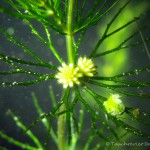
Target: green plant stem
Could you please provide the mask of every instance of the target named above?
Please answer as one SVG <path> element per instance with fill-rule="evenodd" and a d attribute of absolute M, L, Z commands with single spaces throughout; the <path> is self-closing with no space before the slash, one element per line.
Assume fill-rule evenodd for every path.
<path fill-rule="evenodd" d="M 68 9 L 67 18 L 66 35 L 66 45 L 68 58 L 68 62 L 70 63 L 74 63 L 73 50 L 73 34 L 72 30 L 73 12 L 74 0 L 69 0 L 68 3 Z M 65 150 L 65 143 L 66 145 L 65 138 L 65 130 L 66 118 L 65 114 L 63 114 L 58 117 L 58 149 L 61 150 Z M 64 102 L 60 108 L 60 112 L 62 112 L 66 110 L 66 106 Z"/>
<path fill-rule="evenodd" d="M 65 114 L 63 114 L 59 116 L 58 119 L 58 132 L 57 130 L 58 134 L 58 149 L 60 150 L 64 150 L 65 148 L 65 123 L 66 121 Z M 67 109 L 66 108 L 65 103 L 64 102 L 61 106 L 59 111 L 61 112 Z"/>
<path fill-rule="evenodd" d="M 59 109 L 60 116 L 59 114 L 58 119 L 58 127 L 57 131 L 58 137 L 58 150 L 63 150 L 67 149 L 65 148 L 67 141 L 66 143 L 65 136 L 66 138 L 65 134 L 66 120 L 66 112 L 65 114 L 66 110 L 67 106 L 66 107 L 66 102 L 69 98 L 70 92 L 70 88 L 67 88 L 65 91 L 64 95 L 62 99 L 62 103 L 63 102 Z"/>
<path fill-rule="evenodd" d="M 70 63 L 74 63 L 73 54 L 73 34 L 72 30 L 73 18 L 73 12 L 74 0 L 69 0 L 68 3 L 68 9 L 67 20 L 66 35 L 66 43 L 68 58 L 68 62 Z"/>

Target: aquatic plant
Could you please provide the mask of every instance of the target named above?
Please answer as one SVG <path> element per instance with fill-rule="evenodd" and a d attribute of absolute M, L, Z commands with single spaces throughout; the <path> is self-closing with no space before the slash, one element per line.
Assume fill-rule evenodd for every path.
<path fill-rule="evenodd" d="M 56 149 L 56 146 L 59 150 L 92 149 L 110 149 L 114 146 L 112 142 L 122 142 L 127 140 L 127 135 L 134 135 L 149 140 L 150 134 L 137 125 L 140 123 L 145 127 L 149 127 L 149 121 L 150 113 L 140 107 L 141 100 L 144 102 L 150 98 L 148 91 L 150 84 L 147 77 L 149 74 L 150 66 L 146 64 L 139 66 L 135 64 L 133 67 L 128 59 L 125 64 L 119 65 L 124 61 L 113 61 L 116 60 L 121 60 L 127 57 L 127 52 L 120 56 L 118 52 L 122 51 L 133 50 L 142 45 L 145 50 L 145 55 L 148 61 L 150 57 L 147 44 L 150 40 L 150 36 L 145 38 L 145 32 L 149 31 L 150 24 L 140 24 L 141 19 L 144 23 L 143 15 L 133 16 L 130 21 L 117 25 L 115 23 L 118 18 L 130 4 L 132 0 L 127 0 L 123 2 L 120 0 L 114 0 L 110 2 L 106 0 L 101 1 L 95 0 L 93 2 L 86 0 L 81 1 L 77 0 L 67 0 L 63 1 L 57 0 L 3 0 L 0 5 L 0 14 L 4 15 L 5 22 L 9 15 L 14 20 L 21 20 L 22 25 L 24 30 L 16 34 L 17 26 L 16 30 L 1 25 L 0 30 L 2 34 L 11 44 L 8 46 L 2 43 L 0 57 L 2 69 L 0 75 L 4 76 L 1 80 L 0 85 L 4 88 L 17 86 L 22 87 L 26 90 L 30 86 L 37 85 L 45 82 L 50 85 L 49 89 L 51 105 L 50 109 L 47 113 L 42 110 L 42 105 L 38 103 L 38 98 L 32 90 L 32 99 L 39 115 L 40 116 L 31 123 L 23 124 L 20 118 L 15 115 L 14 111 L 8 110 L 7 114 L 11 116 L 17 125 L 32 142 L 21 141 L 21 139 L 16 139 L 5 133 L 5 131 L 0 131 L 0 138 L 23 149 L 30 150 L 37 150 Z M 100 25 L 109 15 L 108 24 L 104 24 L 98 41 L 96 41 L 96 36 L 93 40 L 87 31 Z M 46 130 L 46 134 L 44 140 L 35 135 L 34 128 L 42 122 Z M 114 63 L 110 73 L 108 68 L 99 60 L 106 57 L 108 61 Z M 122 41 L 116 42 L 110 42 L 109 38 L 114 37 L 119 39 L 122 38 L 121 33 L 125 34 L 126 30 L 131 31 L 123 37 Z M 133 106 L 125 101 L 129 100 L 136 100 L 137 106 Z M 1 143 L 1 149 L 11 149 L 5 144 Z M 132 66 L 130 71 L 124 70 L 126 64 Z M 52 139 L 57 146 L 49 145 L 50 139 Z M 82 43 L 88 45 L 88 49 L 83 48 Z M 112 69 L 117 70 L 114 75 L 112 75 Z M 64 39 L 66 43 L 65 47 L 62 43 Z M 14 50 L 10 53 L 8 52 L 9 48 Z M 57 97 L 57 91 L 62 95 Z M 40 88 L 43 94 L 46 91 Z M 142 7 L 146 8 L 148 2 Z M 90 38 L 93 43 L 92 44 L 88 41 Z M 135 58 L 137 51 L 133 52 Z M 87 128 L 89 133 L 84 133 Z M 105 70 L 101 75 L 101 70 Z M 87 35 L 88 39 L 84 42 Z M 29 35 L 34 37 L 30 39 Z M 136 5 L 134 1 L 132 5 Z M 128 28 L 132 27 L 132 31 Z M 121 70 L 123 72 L 117 73 Z M 27 36 L 27 39 L 23 39 Z M 2 50 L 7 48 L 8 50 Z M 117 68 L 123 68 L 122 70 Z"/>

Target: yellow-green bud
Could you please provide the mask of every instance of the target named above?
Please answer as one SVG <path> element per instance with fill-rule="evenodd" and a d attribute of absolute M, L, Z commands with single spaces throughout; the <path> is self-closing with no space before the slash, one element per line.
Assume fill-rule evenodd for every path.
<path fill-rule="evenodd" d="M 120 96 L 117 94 L 113 94 L 107 99 L 109 100 L 106 100 L 103 104 L 108 113 L 114 116 L 119 115 L 123 113 L 125 109 L 125 107 L 121 99 L 120 100 Z"/>

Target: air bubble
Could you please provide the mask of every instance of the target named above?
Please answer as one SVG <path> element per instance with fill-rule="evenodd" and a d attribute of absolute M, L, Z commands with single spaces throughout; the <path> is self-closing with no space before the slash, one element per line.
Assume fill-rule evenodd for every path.
<path fill-rule="evenodd" d="M 98 115 L 99 113 L 97 110 L 96 114 Z"/>
<path fill-rule="evenodd" d="M 136 75 L 140 74 L 139 73 L 138 70 L 135 70 Z"/>
<path fill-rule="evenodd" d="M 5 82 L 4 83 L 3 81 L 2 86 L 5 87 Z"/>
<path fill-rule="evenodd" d="M 150 69 L 148 68 L 147 67 L 147 71 L 150 72 Z"/>
<path fill-rule="evenodd" d="M 21 69 L 17 69 L 15 70 L 19 72 L 20 70 Z"/>
<path fill-rule="evenodd" d="M 46 76 L 45 79 L 45 81 L 48 80 L 48 76 Z"/>
<path fill-rule="evenodd" d="M 17 85 L 18 83 L 16 81 L 11 84 L 13 85 Z"/>
<path fill-rule="evenodd" d="M 81 108 L 80 113 L 83 113 L 83 110 Z"/>

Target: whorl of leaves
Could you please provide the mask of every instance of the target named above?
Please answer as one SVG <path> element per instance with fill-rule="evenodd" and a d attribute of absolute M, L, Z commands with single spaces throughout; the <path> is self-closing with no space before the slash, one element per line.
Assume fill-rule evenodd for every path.
<path fill-rule="evenodd" d="M 134 81 L 127 79 L 130 76 L 140 76 L 143 72 L 148 73 L 150 72 L 150 66 L 146 66 L 142 68 L 136 68 L 130 71 L 121 73 L 114 76 L 104 77 L 99 75 L 89 78 L 84 78 L 81 85 L 72 89 L 67 88 L 59 103 L 55 101 L 54 94 L 51 87 L 50 93 L 54 106 L 48 114 L 44 114 L 41 109 L 34 94 L 31 94 L 40 117 L 32 123 L 29 127 L 25 127 L 11 111 L 9 113 L 15 121 L 17 126 L 27 133 L 27 134 L 33 141 L 38 148 L 36 148 L 15 140 L 2 132 L 0 132 L 0 137 L 22 148 L 29 149 L 44 149 L 40 142 L 32 133 L 30 129 L 40 122 L 43 121 L 45 126 L 49 132 L 49 133 L 57 144 L 57 139 L 55 131 L 52 128 L 53 119 L 63 114 L 66 114 L 66 118 L 68 138 L 69 144 L 72 140 L 73 136 L 76 130 L 80 135 L 82 130 L 84 114 L 83 111 L 77 118 L 75 111 L 76 105 L 79 101 L 81 104 L 81 111 L 88 110 L 87 111 L 91 117 L 91 133 L 85 145 L 84 150 L 88 149 L 91 143 L 95 138 L 97 136 L 101 138 L 104 142 L 97 145 L 95 149 L 101 147 L 105 146 L 105 141 L 111 141 L 111 139 L 115 139 L 117 141 L 129 133 L 150 139 L 150 135 L 133 126 L 123 119 L 108 114 L 102 103 L 108 98 L 94 91 L 93 86 L 100 88 L 105 88 L 108 92 L 112 91 L 121 95 L 127 98 L 130 97 L 138 97 L 139 100 L 146 99 L 150 99 L 150 95 L 144 93 L 132 92 L 131 88 L 135 89 L 140 88 L 149 88 L 150 84 L 150 81 Z M 37 0 L 4 0 L 12 8 L 8 8 L 5 6 L 0 6 L 0 12 L 19 18 L 24 19 L 33 34 L 43 43 L 49 48 L 51 52 L 58 62 L 64 62 L 56 49 L 51 38 L 50 29 L 51 28 L 59 34 L 63 35 L 67 34 L 65 28 L 67 13 L 68 1 L 52 0 L 43 1 Z M 2 76 L 18 74 L 29 75 L 33 77 L 33 80 L 25 81 L 20 82 L 16 80 L 12 82 L 4 81 L 0 82 L 0 86 L 27 86 L 49 80 L 55 80 L 55 74 L 58 67 L 44 60 L 23 43 L 8 33 L 4 28 L 0 27 L 0 31 L 6 38 L 8 40 L 18 46 L 25 53 L 32 57 L 36 61 L 30 61 L 24 60 L 3 54 L 0 54 L 0 59 L 11 68 L 9 71 L 0 71 L 0 75 Z M 74 45 L 73 50 L 75 59 L 77 58 L 81 43 L 88 28 L 94 26 L 107 14 L 115 7 L 119 0 L 115 0 L 108 4 L 108 0 L 101 1 L 97 0 L 94 1 L 92 7 L 85 14 L 85 11 L 87 0 L 80 1 L 74 0 L 75 9 L 74 10 L 74 20 L 72 28 L 74 34 L 78 33 L 80 35 L 78 39 L 74 40 Z M 150 25 L 144 25 L 122 41 L 119 45 L 112 49 L 105 50 L 104 52 L 99 52 L 98 49 L 105 40 L 110 37 L 126 28 L 141 18 L 135 18 L 112 32 L 108 32 L 112 25 L 131 0 L 129 0 L 121 7 L 106 26 L 103 36 L 98 41 L 88 57 L 94 59 L 103 56 L 128 48 L 133 48 L 139 45 L 150 41 L 150 37 L 138 41 L 135 43 L 125 44 L 130 40 L 137 36 L 143 31 L 149 29 Z M 126 107 L 124 114 L 126 114 L 131 118 L 147 126 L 150 124 L 144 117 L 150 117 L 150 114 L 139 109 Z M 93 108 L 82 95 L 82 90 L 84 90 L 91 96 L 98 107 L 99 113 L 95 112 Z M 45 31 L 47 39 L 43 38 L 31 22 L 32 19 L 36 20 L 41 23 Z M 31 66 L 50 69 L 48 74 L 32 71 Z M 116 133 L 116 127 L 122 128 L 125 133 L 121 136 Z M 62 112 L 57 111 L 64 102 L 66 106 L 66 111 Z M 71 102 L 69 98 L 71 94 L 75 94 Z M 136 116 L 134 110 L 137 109 L 140 115 Z M 105 132 L 109 132 L 109 136 L 105 136 Z M 96 126 L 99 122 L 100 126 Z M 22 66 L 27 66 L 27 70 L 26 68 Z M 100 116 L 107 116 L 107 118 Z M 113 123 L 115 127 L 112 126 Z M 77 142 L 78 137 L 76 137 Z M 74 127 L 74 130 L 71 128 Z"/>

